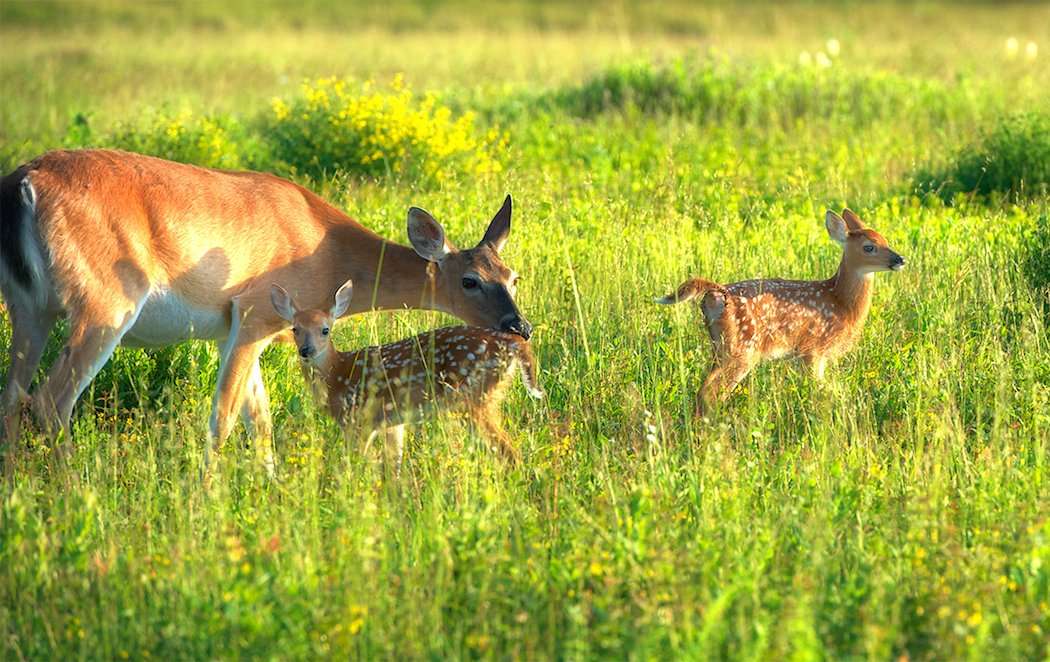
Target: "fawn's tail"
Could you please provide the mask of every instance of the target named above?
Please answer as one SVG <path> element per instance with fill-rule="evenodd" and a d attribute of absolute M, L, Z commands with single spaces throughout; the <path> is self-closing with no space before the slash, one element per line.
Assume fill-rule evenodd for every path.
<path fill-rule="evenodd" d="M 709 291 L 723 292 L 724 288 L 720 285 L 711 281 L 698 278 L 694 278 L 686 281 L 680 285 L 676 292 L 655 299 L 655 303 L 666 305 L 672 305 L 703 297 Z"/>
<path fill-rule="evenodd" d="M 530 396 L 536 399 L 542 399 L 546 394 L 540 386 L 537 378 L 536 363 L 534 356 L 529 345 L 525 343 L 517 345 L 517 355 L 520 365 L 522 380 Z"/>

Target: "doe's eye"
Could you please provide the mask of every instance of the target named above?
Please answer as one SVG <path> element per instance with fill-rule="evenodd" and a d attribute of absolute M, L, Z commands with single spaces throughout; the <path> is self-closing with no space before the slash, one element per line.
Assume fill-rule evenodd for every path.
<path fill-rule="evenodd" d="M 866 253 L 873 253 L 876 251 L 876 247 L 873 245 L 865 245 L 863 249 Z"/>
<path fill-rule="evenodd" d="M 462 284 L 463 288 L 469 290 L 476 289 L 479 285 L 477 279 L 470 277 L 464 277 L 462 280 Z"/>
<path fill-rule="evenodd" d="M 325 336 L 329 335 L 330 331 L 331 330 L 327 327 L 323 327 L 321 332 L 323 336 Z"/>
<path fill-rule="evenodd" d="M 292 328 L 292 332 L 295 334 L 298 334 L 300 330 L 298 327 L 293 326 Z"/>

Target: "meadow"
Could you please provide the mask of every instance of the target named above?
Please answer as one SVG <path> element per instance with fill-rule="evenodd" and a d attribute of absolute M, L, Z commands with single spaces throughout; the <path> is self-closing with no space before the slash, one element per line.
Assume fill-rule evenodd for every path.
<path fill-rule="evenodd" d="M 268 481 L 239 437 L 224 446 L 222 480 L 205 491 L 199 479 L 217 359 L 215 346 L 196 342 L 154 352 L 120 348 L 83 397 L 74 415 L 75 450 L 66 467 L 54 462 L 46 439 L 35 433 L 9 455 L 11 475 L 0 487 L 0 657 L 5 659 L 402 658 L 1022 660 L 1050 658 L 1050 8 L 1043 4 L 776 4 L 379 3 L 7 2 L 0 3 L 0 165 L 5 173 L 50 147 L 111 146 L 216 167 L 267 170 L 303 183 L 381 234 L 405 243 L 405 210 L 415 204 L 431 211 L 461 246 L 476 242 L 507 192 L 515 197 L 513 231 L 503 259 L 523 276 L 517 300 L 532 323 L 546 399 L 537 403 L 515 385 L 504 414 L 525 461 L 511 469 L 454 417 L 429 422 L 409 436 L 402 477 L 394 482 L 313 405 L 288 346 L 268 349 L 263 368 L 273 407 L 278 478 Z M 909 260 L 905 271 L 876 275 L 873 310 L 857 349 L 829 369 L 825 385 L 788 362 L 765 364 L 709 420 L 692 418 L 693 401 L 711 357 L 698 310 L 651 303 L 690 275 L 728 282 L 750 277 L 826 278 L 841 255 L 823 228 L 824 209 L 849 205 Z M 342 347 L 390 341 L 453 321 L 436 312 L 348 317 L 335 334 Z M 0 312 L 0 346 L 9 346 L 11 329 Z M 61 333 L 51 340 L 45 363 L 61 348 Z"/>

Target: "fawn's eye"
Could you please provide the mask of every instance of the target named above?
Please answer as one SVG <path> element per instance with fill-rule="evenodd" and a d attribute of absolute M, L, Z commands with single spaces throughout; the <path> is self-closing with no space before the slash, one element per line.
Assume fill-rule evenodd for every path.
<path fill-rule="evenodd" d="M 462 285 L 464 289 L 469 290 L 476 289 L 479 285 L 478 280 L 472 277 L 464 277 L 462 280 Z"/>
<path fill-rule="evenodd" d="M 330 331 L 331 330 L 327 327 L 323 327 L 321 331 L 322 335 L 325 336 L 329 335 Z"/>
<path fill-rule="evenodd" d="M 867 253 L 875 253 L 876 249 L 877 248 L 873 245 L 864 245 L 863 250 Z"/>
<path fill-rule="evenodd" d="M 298 334 L 300 330 L 299 327 L 293 326 L 292 329 L 293 334 Z"/>

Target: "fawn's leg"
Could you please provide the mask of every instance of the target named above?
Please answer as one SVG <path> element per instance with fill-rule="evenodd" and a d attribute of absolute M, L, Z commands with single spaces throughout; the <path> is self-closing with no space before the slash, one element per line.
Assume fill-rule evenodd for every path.
<path fill-rule="evenodd" d="M 405 427 L 404 423 L 385 428 L 385 433 L 384 466 L 389 467 L 393 466 L 393 474 L 396 478 L 400 476 L 400 471 L 402 462 L 404 445 Z"/>
<path fill-rule="evenodd" d="M 476 408 L 472 412 L 474 421 L 479 430 L 487 437 L 489 441 L 505 460 L 514 465 L 520 464 L 521 456 L 519 451 L 509 436 L 502 427 L 501 416 L 498 403 L 490 403 Z"/>
<path fill-rule="evenodd" d="M 823 356 L 819 356 L 810 354 L 803 357 L 804 362 L 811 372 L 814 379 L 819 382 L 824 382 L 825 370 L 827 359 Z"/>
<path fill-rule="evenodd" d="M 745 357 L 727 356 L 711 370 L 697 398 L 697 415 L 704 416 L 712 406 L 726 399 L 739 382 L 746 376 L 752 367 L 750 362 Z"/>

